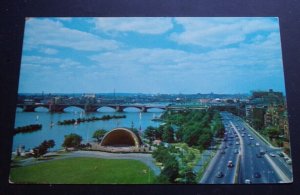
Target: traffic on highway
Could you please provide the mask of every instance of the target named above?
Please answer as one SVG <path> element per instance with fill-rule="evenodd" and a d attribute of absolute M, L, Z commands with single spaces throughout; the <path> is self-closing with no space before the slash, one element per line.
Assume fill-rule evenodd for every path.
<path fill-rule="evenodd" d="M 244 121 L 240 118 L 228 112 L 221 112 L 222 119 L 225 129 L 224 137 L 217 149 L 216 153 L 207 168 L 200 182 L 206 184 L 249 184 L 272 183 L 291 183 L 293 178 L 292 173 L 292 160 L 279 148 L 275 147 L 270 144 L 258 133 L 253 129 Z"/>

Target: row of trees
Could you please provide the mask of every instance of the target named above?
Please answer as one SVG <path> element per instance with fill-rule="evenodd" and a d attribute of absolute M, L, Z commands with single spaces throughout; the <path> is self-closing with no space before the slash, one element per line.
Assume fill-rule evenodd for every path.
<path fill-rule="evenodd" d="M 218 111 L 207 111 L 189 111 L 178 113 L 167 113 L 163 115 L 166 125 L 163 125 L 157 128 L 151 126 L 147 128 L 144 132 L 144 136 L 152 142 L 154 139 L 159 139 L 165 142 L 171 143 L 176 142 L 182 142 L 186 143 L 190 146 L 197 146 L 203 149 L 209 147 L 213 136 L 223 137 L 224 133 L 224 128 L 219 112 Z M 174 124 L 180 128 L 175 132 L 171 124 Z"/>
<path fill-rule="evenodd" d="M 96 116 L 89 118 L 81 118 L 66 120 L 62 121 L 58 121 L 58 125 L 72 125 L 76 123 L 89 122 L 100 120 L 108 120 L 115 119 L 126 118 L 126 115 L 104 115 L 101 117 L 94 117 Z"/>
<path fill-rule="evenodd" d="M 42 125 L 40 124 L 32 124 L 30 125 L 24 126 L 15 128 L 14 131 L 14 135 L 20 133 L 28 133 L 40 130 L 42 129 Z"/>
<path fill-rule="evenodd" d="M 191 184 L 196 183 L 196 174 L 191 170 L 193 169 L 187 166 L 180 166 L 180 164 L 178 160 L 181 159 L 177 154 L 181 153 L 178 149 L 173 146 L 166 148 L 162 146 L 159 146 L 152 154 L 156 161 L 162 163 L 163 167 L 161 172 L 159 176 L 158 175 L 157 180 L 156 182 L 161 184 L 168 183 L 187 183 Z"/>

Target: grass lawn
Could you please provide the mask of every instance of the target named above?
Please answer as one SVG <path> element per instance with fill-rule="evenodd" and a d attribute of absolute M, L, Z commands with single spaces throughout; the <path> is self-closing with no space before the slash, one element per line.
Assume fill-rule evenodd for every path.
<path fill-rule="evenodd" d="M 155 177 L 153 172 L 151 169 L 149 174 L 149 168 L 141 162 L 136 160 L 114 159 L 86 158 L 79 157 L 77 158 L 73 158 L 50 161 L 23 167 L 12 168 L 10 173 L 11 179 L 14 183 L 19 183 L 62 184 L 144 184 L 153 183 Z"/>

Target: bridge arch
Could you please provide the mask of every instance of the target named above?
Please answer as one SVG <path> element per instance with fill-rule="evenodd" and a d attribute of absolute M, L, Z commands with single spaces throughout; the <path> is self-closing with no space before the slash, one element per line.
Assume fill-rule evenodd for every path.
<path fill-rule="evenodd" d="M 141 112 L 142 111 L 142 107 L 140 106 L 127 106 L 123 108 L 123 111 L 128 112 Z"/>
<path fill-rule="evenodd" d="M 49 112 L 49 107 L 46 105 L 39 105 L 41 106 L 37 106 L 34 108 L 34 112 Z"/>
<path fill-rule="evenodd" d="M 166 110 L 164 108 L 152 107 L 148 107 L 147 110 L 147 112 L 154 112 L 152 113 L 159 112 L 163 112 Z"/>
<path fill-rule="evenodd" d="M 96 111 L 101 112 L 116 112 L 116 107 L 110 106 L 102 106 L 96 109 L 98 110 Z"/>
<path fill-rule="evenodd" d="M 63 108 L 63 111 L 66 112 L 79 112 L 84 111 L 84 106 L 67 106 Z"/>

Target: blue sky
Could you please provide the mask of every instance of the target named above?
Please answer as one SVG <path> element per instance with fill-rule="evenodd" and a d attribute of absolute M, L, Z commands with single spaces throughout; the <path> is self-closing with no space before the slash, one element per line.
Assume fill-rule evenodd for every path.
<path fill-rule="evenodd" d="M 145 93 L 248 93 L 252 90 L 265 90 L 272 89 L 285 92 L 278 18 L 205 18 L 201 17 L 189 18 L 184 17 L 174 18 L 167 17 L 159 18 L 123 18 L 31 18 L 26 20 L 22 60 L 20 75 L 19 88 L 20 93 L 74 93 L 108 93 L 115 92 Z"/>

